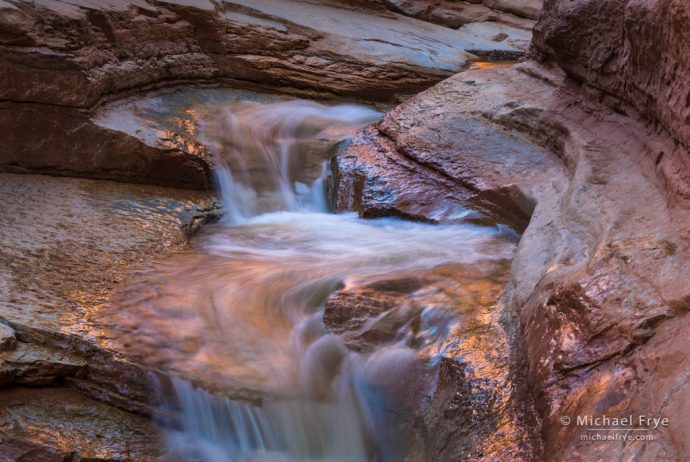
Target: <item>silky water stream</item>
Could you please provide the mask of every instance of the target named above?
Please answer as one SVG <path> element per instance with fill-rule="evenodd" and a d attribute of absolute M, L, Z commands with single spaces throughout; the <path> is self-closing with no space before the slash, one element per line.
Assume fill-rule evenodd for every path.
<path fill-rule="evenodd" d="M 303 100 L 269 104 L 239 103 L 211 111 L 203 118 L 202 135 L 217 159 L 224 214 L 219 222 L 204 228 L 194 239 L 195 252 L 141 269 L 123 299 L 123 324 L 130 323 L 132 342 L 150 352 L 146 359 L 181 377 L 159 387 L 164 402 L 160 413 L 177 413 L 178 420 L 166 437 L 171 459 L 210 461 L 272 461 L 395 462 L 405 460 L 412 437 L 404 431 L 403 405 L 428 392 L 419 365 L 437 362 L 458 346 L 455 337 L 473 321 L 477 311 L 496 303 L 516 241 L 511 233 L 496 227 L 465 224 L 437 225 L 386 218 L 364 220 L 353 213 L 333 214 L 327 210 L 324 187 L 326 158 L 315 139 L 335 143 L 381 115 L 372 110 L 352 105 L 324 106 Z"/>

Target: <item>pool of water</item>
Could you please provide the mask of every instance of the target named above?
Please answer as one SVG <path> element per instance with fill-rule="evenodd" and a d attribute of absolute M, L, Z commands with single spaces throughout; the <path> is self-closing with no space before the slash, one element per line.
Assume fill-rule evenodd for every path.
<path fill-rule="evenodd" d="M 208 112 L 202 124 L 202 136 L 218 163 L 218 183 L 224 204 L 224 215 L 220 222 L 205 228 L 193 240 L 194 251 L 140 268 L 132 277 L 133 282 L 120 294 L 116 318 L 133 356 L 174 374 L 171 383 L 154 383 L 160 391 L 161 414 L 176 416 L 165 441 L 172 456 L 185 460 L 220 461 L 402 461 L 413 448 L 403 409 L 437 387 L 434 376 L 423 377 L 425 367 L 458 354 L 457 334 L 470 328 L 478 315 L 494 305 L 503 285 L 516 244 L 515 234 L 499 227 L 464 224 L 436 225 L 385 218 L 365 220 L 353 213 L 329 214 L 324 196 L 325 167 L 311 183 L 300 174 L 309 140 L 330 132 L 330 141 L 337 144 L 355 129 L 376 120 L 379 114 L 368 108 L 348 105 L 326 106 L 299 100 L 268 103 L 238 103 Z M 345 303 L 334 303 L 333 295 L 340 294 Z"/>

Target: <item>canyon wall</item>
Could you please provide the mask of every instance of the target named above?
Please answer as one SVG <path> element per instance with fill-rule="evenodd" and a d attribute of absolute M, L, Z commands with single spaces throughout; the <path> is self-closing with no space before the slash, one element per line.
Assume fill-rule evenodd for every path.
<path fill-rule="evenodd" d="M 476 0 L 472 1 L 450 0 L 381 0 L 382 4 L 394 11 L 447 26 L 456 28 L 471 22 L 484 21 L 494 21 L 517 25 L 531 24 L 529 20 L 537 20 L 542 7 L 542 0 Z"/>
<path fill-rule="evenodd" d="M 690 4 L 681 0 L 547 0 L 535 30 L 531 61 L 512 67 L 463 71 L 405 102 L 360 135 L 333 161 L 334 205 L 340 210 L 355 209 L 368 218 L 389 215 L 438 222 L 487 222 L 487 217 L 516 215 L 506 223 L 524 231 L 512 269 L 505 314 L 517 344 L 515 382 L 525 383 L 536 406 L 535 432 L 544 443 L 544 460 L 681 460 L 690 452 L 688 331 L 690 327 L 689 250 L 690 228 Z M 400 91 L 416 91 L 466 68 L 472 57 L 462 50 L 516 51 L 507 44 L 437 26 L 398 15 L 374 2 L 302 2 L 290 12 L 273 0 L 210 2 L 202 0 L 158 2 L 139 0 L 107 3 L 44 1 L 37 8 L 27 1 L 0 0 L 0 170 L 41 172 L 205 188 L 213 165 L 205 155 L 140 139 L 133 128 L 105 129 L 93 116 L 106 101 L 154 87 L 192 82 L 270 85 L 275 90 L 310 95 L 391 96 Z M 604 414 L 611 416 L 648 415 L 670 418 L 670 426 L 654 433 L 654 442 L 595 442 L 580 439 L 585 428 L 563 424 L 563 417 Z M 439 8 L 456 2 L 387 2 L 407 5 L 405 14 L 437 23 Z M 404 49 L 377 34 L 413 41 Z M 306 23 L 308 17 L 334 19 L 326 26 Z M 516 391 L 515 400 L 529 399 Z"/>
<path fill-rule="evenodd" d="M 189 83 L 248 87 L 260 85 L 278 92 L 321 97 L 343 96 L 366 99 L 390 99 L 400 94 L 417 92 L 467 67 L 474 56 L 465 51 L 521 55 L 525 53 L 524 37 L 517 46 L 509 40 L 496 41 L 487 36 L 487 30 L 458 31 L 410 18 L 368 4 L 343 6 L 326 2 L 283 2 L 276 0 L 204 0 L 182 1 L 116 0 L 108 2 L 0 0 L 0 123 L 5 128 L 0 145 L 0 170 L 15 172 L 32 172 L 82 176 L 201 189 L 210 187 L 211 160 L 202 152 L 190 152 L 158 143 L 149 143 L 93 123 L 92 114 L 105 102 L 152 89 Z"/>
<path fill-rule="evenodd" d="M 492 201 L 530 217 L 514 260 L 506 297 L 510 308 L 506 325 L 515 327 L 515 379 L 529 387 L 538 422 L 534 427 L 544 445 L 541 460 L 600 460 L 629 461 L 684 460 L 689 450 L 688 416 L 690 363 L 687 358 L 690 300 L 690 156 L 688 152 L 688 104 L 690 48 L 690 4 L 679 1 L 548 0 L 534 33 L 532 60 L 508 68 L 462 71 L 385 114 L 382 122 L 362 135 L 335 160 L 333 189 L 356 200 L 336 205 L 375 215 L 382 211 L 445 223 L 458 215 L 444 215 L 446 183 L 462 191 L 453 197 L 467 197 L 474 206 Z M 588 425 L 577 425 L 578 416 L 614 417 L 649 416 L 669 419 L 669 426 L 642 433 L 653 440 L 592 440 Z M 419 174 L 406 166 L 411 162 L 431 171 L 421 175 L 442 177 L 442 193 L 435 196 L 418 180 Z M 423 207 L 406 199 L 417 193 Z M 633 437 L 635 432 L 622 431 L 618 436 Z"/>
<path fill-rule="evenodd" d="M 543 13 L 534 30 L 533 46 L 536 51 L 557 64 L 571 76 L 607 93 L 625 100 L 643 114 L 658 121 L 681 143 L 690 147 L 690 4 L 684 0 L 580 0 L 576 1 L 546 0 Z"/>

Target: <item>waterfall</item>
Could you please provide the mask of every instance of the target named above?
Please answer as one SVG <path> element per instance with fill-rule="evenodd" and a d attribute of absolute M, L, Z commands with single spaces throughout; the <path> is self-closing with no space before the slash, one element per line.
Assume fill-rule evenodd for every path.
<path fill-rule="evenodd" d="M 212 117 L 208 117 L 202 127 L 202 137 L 213 153 L 216 166 L 217 183 L 226 209 L 225 224 L 238 224 L 257 214 L 282 210 L 293 211 L 324 211 L 325 201 L 322 193 L 313 189 L 323 188 L 323 181 L 315 181 L 312 187 L 295 180 L 294 155 L 300 144 L 310 139 L 315 139 L 325 129 L 336 126 L 344 129 L 358 127 L 376 120 L 380 117 L 380 113 L 365 107 L 347 104 L 327 106 L 304 100 L 295 100 L 268 105 L 255 103 L 239 102 L 228 108 L 216 110 Z M 336 133 L 324 143 L 337 144 L 348 135 L 341 133 Z M 328 159 L 322 159 L 320 166 Z M 323 166 L 321 173 L 326 174 Z"/>
<path fill-rule="evenodd" d="M 201 255 L 185 265 L 177 264 L 158 277 L 157 325 L 145 326 L 147 338 L 163 337 L 178 370 L 186 370 L 221 389 L 230 379 L 261 391 L 264 397 L 260 403 L 251 403 L 211 393 L 180 378 L 173 380 L 172 391 L 160 389 L 166 410 L 178 416 L 179 425 L 166 431 L 172 458 L 206 462 L 278 461 L 293 462 L 398 462 L 404 459 L 406 438 L 396 408 L 410 392 L 407 387 L 421 363 L 440 352 L 458 319 L 453 312 L 454 296 L 436 288 L 424 288 L 425 278 L 446 265 L 472 265 L 480 261 L 501 261 L 511 257 L 515 244 L 496 228 L 467 225 L 434 225 L 390 219 L 362 220 L 354 214 L 327 214 L 323 187 L 327 158 L 335 144 L 380 115 L 371 109 L 349 105 L 328 107 L 304 100 L 272 104 L 238 103 L 209 114 L 202 127 L 205 140 L 216 158 L 218 182 L 225 208 L 225 220 L 204 230 L 194 243 Z M 360 328 L 375 330 L 398 312 L 410 318 L 386 333 L 387 339 L 371 351 L 356 351 L 323 323 L 327 296 L 340 289 L 351 289 L 390 277 L 419 279 L 419 290 L 412 288 L 405 306 L 391 306 Z M 185 345 L 181 354 L 173 347 L 178 343 Z"/>

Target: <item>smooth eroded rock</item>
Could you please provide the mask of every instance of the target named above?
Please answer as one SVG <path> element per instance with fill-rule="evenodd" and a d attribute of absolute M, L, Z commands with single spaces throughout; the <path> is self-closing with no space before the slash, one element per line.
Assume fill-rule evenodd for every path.
<path fill-rule="evenodd" d="M 1 174 L 0 186 L 4 200 L 0 217 L 0 235 L 4 244 L 0 256 L 0 301 L 2 322 L 11 325 L 18 341 L 14 350 L 0 352 L 0 380 L 4 384 L 12 383 L 39 386 L 68 383 L 90 395 L 123 408 L 146 414 L 151 414 L 148 368 L 127 359 L 127 347 L 111 342 L 107 324 L 98 320 L 98 314 L 112 299 L 118 287 L 133 268 L 148 260 L 189 251 L 187 236 L 217 213 L 215 202 L 207 195 L 199 192 L 80 179 L 56 178 L 48 176 Z"/>
<path fill-rule="evenodd" d="M 551 120 L 547 111 L 506 97 L 500 104 L 487 99 L 482 91 L 482 84 L 473 79 L 473 72 L 460 74 L 414 97 L 386 114 L 378 126 L 367 129 L 333 160 L 332 203 L 335 210 L 357 210 L 364 216 L 398 215 L 413 219 L 443 222 L 501 222 L 521 230 L 532 213 L 534 202 L 530 188 L 560 169 L 558 158 L 560 146 L 557 139 L 563 128 Z M 535 95 L 546 90 L 541 88 L 528 89 L 524 92 Z M 539 144 L 551 145 L 556 152 L 550 152 Z M 524 130 L 510 130 L 522 126 L 530 126 Z M 525 117 L 532 119 L 528 124 L 524 122 Z M 495 69 L 485 71 L 508 72 Z"/>
<path fill-rule="evenodd" d="M 620 98 L 643 114 L 659 121 L 687 150 L 690 145 L 690 81 L 688 74 L 690 59 L 690 6 L 686 0 L 655 0 L 649 1 L 627 0 L 553 0 L 545 3 L 544 13 L 535 28 L 534 48 L 565 70 L 570 75 L 595 87 Z"/>
<path fill-rule="evenodd" d="M 257 84 L 292 93 L 316 93 L 382 100 L 424 88 L 466 67 L 473 58 L 466 50 L 489 53 L 523 53 L 521 46 L 508 40 L 496 41 L 482 32 L 457 31 L 374 8 L 343 8 L 337 5 L 297 1 L 179 1 L 119 0 L 104 2 L 50 0 L 38 3 L 24 0 L 0 4 L 0 123 L 4 128 L 0 151 L 0 171 L 45 173 L 55 175 L 87 177 L 209 190 L 212 163 L 203 152 L 193 152 L 173 142 L 154 147 L 126 130 L 111 129 L 93 120 L 94 111 L 104 102 L 154 88 L 187 82 L 228 83 L 244 86 Z"/>
<path fill-rule="evenodd" d="M 686 375 L 686 363 L 678 358 L 671 343 L 687 345 L 677 333 L 685 327 L 687 309 L 690 206 L 687 150 L 666 131 L 655 124 L 647 124 L 608 106 L 609 100 L 566 79 L 560 70 L 525 62 L 515 67 L 462 72 L 413 98 L 385 115 L 378 129 L 365 132 L 366 144 L 359 139 L 345 153 L 364 164 L 353 171 L 377 171 L 381 160 L 369 164 L 371 146 L 382 146 L 418 166 L 406 169 L 413 181 L 398 182 L 401 196 L 407 184 L 414 190 L 423 166 L 443 176 L 450 185 L 460 185 L 477 194 L 503 192 L 504 205 L 532 216 L 515 256 L 506 300 L 515 312 L 514 322 L 518 327 L 519 368 L 532 392 L 543 423 L 544 453 L 547 460 L 589 460 L 622 453 L 620 460 L 682 459 L 688 437 L 687 419 L 672 410 L 687 408 L 687 395 L 677 379 Z M 654 446 L 639 441 L 623 442 L 581 440 L 585 427 L 560 425 L 561 416 L 595 415 L 626 416 L 632 413 L 674 417 L 677 422 L 654 432 Z M 366 188 L 350 188 L 356 201 L 370 202 Z M 381 185 L 387 177 L 371 176 Z M 340 163 L 354 162 L 345 156 Z"/>
<path fill-rule="evenodd" d="M 407 15 L 453 28 L 457 28 L 465 24 L 473 22 L 491 21 L 504 24 L 517 25 L 529 30 L 538 17 L 542 7 L 542 0 L 471 0 L 467 1 L 449 0 L 380 0 L 384 4 L 394 11 Z"/>
<path fill-rule="evenodd" d="M 379 355 L 405 337 L 405 343 L 420 349 L 423 360 L 418 360 L 404 382 L 399 385 L 404 391 L 389 405 L 400 420 L 400 431 L 409 434 L 411 449 L 410 460 L 531 460 L 539 451 L 539 444 L 533 433 L 528 394 L 512 380 L 511 366 L 515 361 L 510 345 L 513 332 L 507 312 L 499 300 L 508 274 L 508 262 L 480 263 L 472 266 L 450 263 L 416 275 L 386 275 L 385 279 L 336 291 L 325 302 L 324 322 L 328 329 L 340 336 L 351 349 L 364 352 L 378 351 Z"/>

